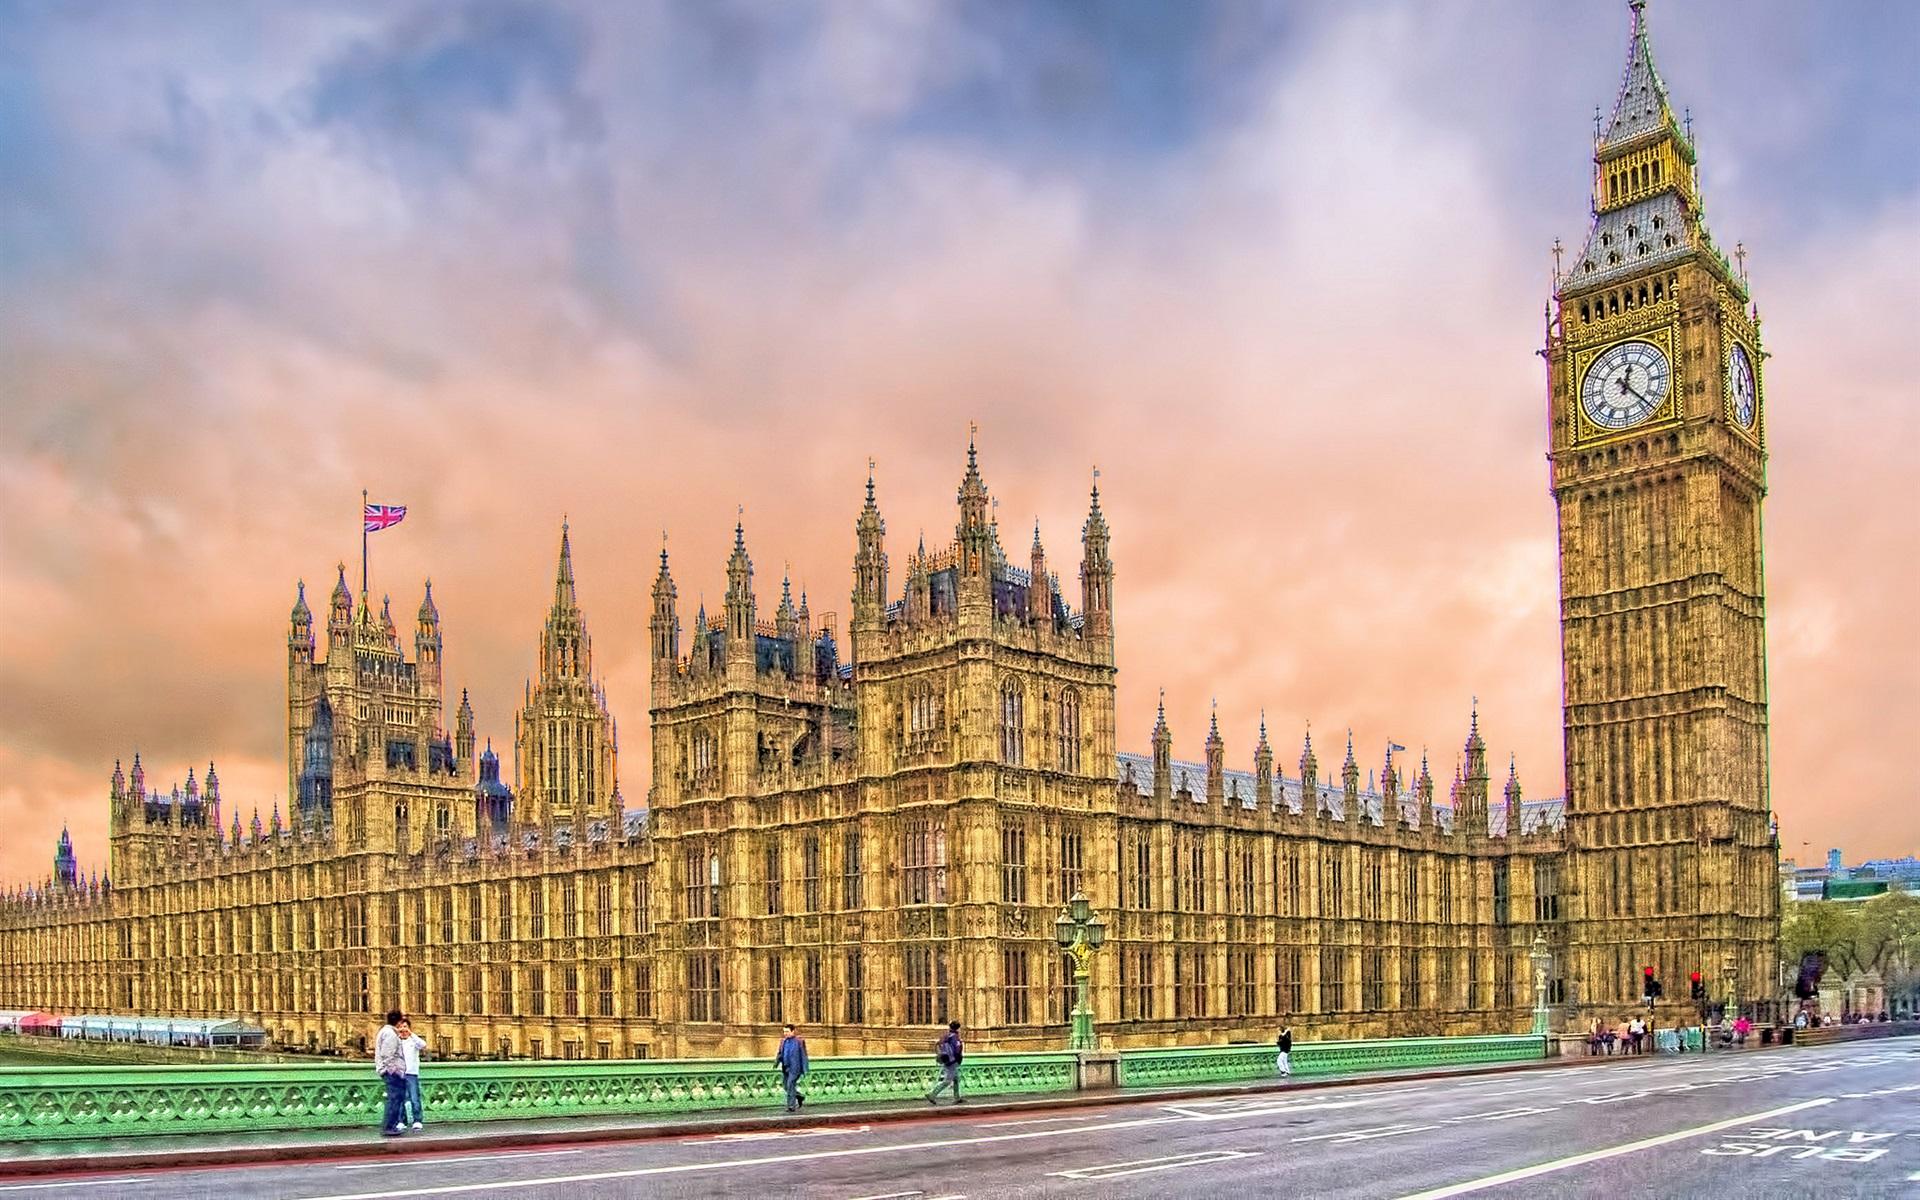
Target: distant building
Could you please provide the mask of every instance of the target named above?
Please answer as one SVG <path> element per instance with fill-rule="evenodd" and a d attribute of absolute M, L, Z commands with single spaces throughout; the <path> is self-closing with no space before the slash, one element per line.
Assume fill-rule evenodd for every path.
<path fill-rule="evenodd" d="M 1874 859 L 1849 867 L 1844 865 L 1840 849 L 1829 850 L 1825 863 L 1819 866 L 1801 867 L 1792 859 L 1783 860 L 1780 869 L 1782 901 L 1790 902 L 1826 899 L 1857 902 L 1890 892 L 1920 894 L 1920 858 L 1911 856 L 1895 859 Z"/>

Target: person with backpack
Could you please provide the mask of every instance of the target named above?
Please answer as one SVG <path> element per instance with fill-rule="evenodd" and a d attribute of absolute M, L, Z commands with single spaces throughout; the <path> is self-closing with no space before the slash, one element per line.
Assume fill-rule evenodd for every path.
<path fill-rule="evenodd" d="M 798 1090 L 799 1081 L 809 1069 L 807 1050 L 803 1039 L 798 1036 L 794 1025 L 789 1023 L 784 1026 L 784 1037 L 775 1059 L 775 1065 L 781 1072 L 786 1098 L 786 1111 L 793 1112 L 803 1105 L 805 1097 Z"/>
<path fill-rule="evenodd" d="M 960 1033 L 961 1023 L 955 1020 L 948 1023 L 948 1031 L 936 1045 L 935 1058 L 942 1070 L 942 1079 L 926 1096 L 930 1104 L 937 1103 L 936 1098 L 941 1091 L 951 1088 L 954 1104 L 964 1103 L 960 1090 L 960 1069 L 963 1057 L 963 1047 Z"/>
<path fill-rule="evenodd" d="M 1290 1059 L 1293 1037 L 1291 1027 L 1287 1025 L 1279 1034 L 1276 1041 L 1277 1053 L 1276 1064 L 1277 1072 L 1281 1078 L 1289 1078 L 1291 1074 Z"/>

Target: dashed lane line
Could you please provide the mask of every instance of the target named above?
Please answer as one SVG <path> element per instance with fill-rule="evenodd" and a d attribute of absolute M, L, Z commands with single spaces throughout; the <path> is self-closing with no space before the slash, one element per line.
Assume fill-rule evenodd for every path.
<path fill-rule="evenodd" d="M 1257 1152 L 1221 1149 L 1064 1170 L 1048 1173 L 1054 1177 L 1085 1181 L 1103 1180 L 1125 1176 L 1208 1165 L 1256 1156 Z"/>
<path fill-rule="evenodd" d="M 144 1176 L 122 1176 L 109 1179 L 92 1179 L 68 1182 L 0 1185 L 0 1192 L 15 1192 L 85 1187 L 100 1188 L 107 1184 L 117 1185 L 150 1181 L 154 1177 Z"/>
<path fill-rule="evenodd" d="M 540 1151 L 515 1151 L 487 1154 L 446 1157 L 433 1156 L 410 1161 L 422 1165 L 438 1166 L 446 1164 L 492 1161 L 503 1161 L 578 1154 L 583 1152 L 578 1148 Z M 392 1169 L 397 1165 L 392 1161 L 370 1161 L 334 1165 L 334 1170 Z"/>

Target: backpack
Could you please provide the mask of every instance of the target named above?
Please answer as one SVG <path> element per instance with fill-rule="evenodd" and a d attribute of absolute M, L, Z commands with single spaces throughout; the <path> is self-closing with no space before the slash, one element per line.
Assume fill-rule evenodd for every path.
<path fill-rule="evenodd" d="M 936 1062 L 942 1066 L 948 1066 L 952 1064 L 952 1060 L 947 1036 L 937 1040 L 935 1047 Z"/>

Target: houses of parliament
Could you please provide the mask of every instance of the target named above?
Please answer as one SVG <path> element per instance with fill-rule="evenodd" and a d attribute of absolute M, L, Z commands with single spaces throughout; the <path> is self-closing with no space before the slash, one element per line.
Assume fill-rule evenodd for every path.
<path fill-rule="evenodd" d="M 806 595 L 758 586 L 744 528 L 736 527 L 720 611 L 686 613 L 663 549 L 650 597 L 651 759 L 644 807 L 622 799 L 615 722 L 598 678 L 566 528 L 507 771 L 443 676 L 440 616 L 429 586 L 409 633 L 341 574 L 321 615 L 298 592 L 286 634 L 288 811 L 248 820 L 222 796 L 215 766 L 161 786 L 138 756 L 112 770 L 107 875 L 83 878 L 64 836 L 51 878 L 0 897 L 0 1007 L 252 1019 L 284 1046 L 357 1050 L 388 1007 L 402 1007 L 441 1054 L 589 1057 L 769 1055 L 785 1021 L 802 1023 L 818 1053 L 924 1052 L 939 1025 L 963 1020 L 974 1047 L 1023 1049 L 1064 1043 L 1073 981 L 1052 929 L 1065 900 L 1084 892 L 1109 924 L 1091 979 L 1099 1038 L 1110 1046 L 1267 1039 L 1282 1021 L 1314 1037 L 1524 1030 L 1534 1003 L 1529 951 L 1539 936 L 1553 954 L 1547 996 L 1559 1024 L 1618 1017 L 1639 1002 L 1644 966 L 1669 983 L 1670 1019 L 1692 1009 L 1674 982 L 1701 969 L 1716 1000 L 1772 1000 L 1778 920 L 1777 840 L 1770 821 L 1762 533 L 1766 415 L 1759 322 L 1745 281 L 1707 234 L 1693 145 L 1655 68 L 1642 3 L 1633 2 L 1629 56 L 1612 114 L 1596 129 L 1591 230 L 1555 283 L 1546 335 L 1549 480 L 1559 519 L 1566 799 L 1525 800 L 1515 764 L 1491 753 L 1477 711 L 1462 712 L 1460 767 L 1437 780 L 1424 756 L 1362 763 L 1348 741 L 1240 730 L 1240 770 L 1216 721 L 1185 761 L 1162 711 L 1143 754 L 1123 753 L 1115 716 L 1118 572 L 1096 482 L 1079 535 L 1078 585 L 1036 532 L 1026 549 L 1002 540 L 975 445 L 966 449 L 950 543 L 892 553 L 872 472 L 855 521 L 849 620 L 814 619 Z"/>

